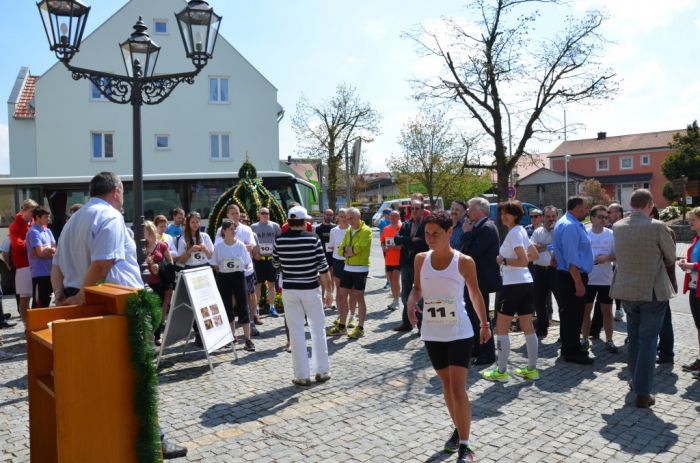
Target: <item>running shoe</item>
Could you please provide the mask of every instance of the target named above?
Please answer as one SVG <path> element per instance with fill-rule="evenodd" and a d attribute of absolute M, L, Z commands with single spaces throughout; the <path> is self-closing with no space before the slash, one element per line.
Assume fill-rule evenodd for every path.
<path fill-rule="evenodd" d="M 272 317 L 276 318 L 280 316 L 279 315 L 275 307 L 273 306 L 271 306 L 269 311 L 269 315 Z"/>
<path fill-rule="evenodd" d="M 326 373 L 317 373 L 315 376 L 315 381 L 319 383 L 322 383 L 327 381 L 331 379 L 330 373 Z"/>
<path fill-rule="evenodd" d="M 250 327 L 251 335 L 254 336 L 259 336 L 260 334 L 258 330 L 254 324 L 252 323 L 251 322 Z"/>
<path fill-rule="evenodd" d="M 616 309 L 614 317 L 615 322 L 616 321 L 623 321 L 623 318 L 624 314 L 622 309 Z"/>
<path fill-rule="evenodd" d="M 459 444 L 458 455 L 456 462 L 459 463 L 469 463 L 474 462 L 474 453 L 470 446 L 466 444 Z"/>
<path fill-rule="evenodd" d="M 328 337 L 329 336 L 339 336 L 347 334 L 347 329 L 344 327 L 341 328 L 339 325 L 334 325 L 334 326 L 330 328 L 327 332 Z"/>
<path fill-rule="evenodd" d="M 608 340 L 610 341 L 606 341 L 605 346 L 606 350 L 611 353 L 619 353 L 620 351 L 620 349 L 616 346 L 612 340 Z"/>
<path fill-rule="evenodd" d="M 364 330 L 362 327 L 358 326 L 351 332 L 347 334 L 350 339 L 358 339 L 364 336 Z"/>
<path fill-rule="evenodd" d="M 255 346 L 251 339 L 246 339 L 245 342 L 244 350 L 250 352 L 255 352 Z"/>
<path fill-rule="evenodd" d="M 539 373 L 537 369 L 531 369 L 527 367 L 519 368 L 515 369 L 514 374 L 525 379 L 534 381 L 539 379 L 540 377 Z"/>
<path fill-rule="evenodd" d="M 508 382 L 510 377 L 508 371 L 500 372 L 496 366 L 494 368 L 483 372 L 482 377 L 487 380 L 491 381 Z"/>
<path fill-rule="evenodd" d="M 454 453 L 458 451 L 459 447 L 459 439 L 458 430 L 455 428 L 452 434 L 449 439 L 445 442 L 444 451 L 448 453 Z"/>
<path fill-rule="evenodd" d="M 390 283 L 388 280 L 385 284 L 383 289 L 385 289 L 385 290 L 390 288 Z"/>
<path fill-rule="evenodd" d="M 347 323 L 347 328 L 354 328 L 355 326 L 354 320 L 354 316 L 351 315 Z"/>
<path fill-rule="evenodd" d="M 581 339 L 580 341 L 581 351 L 585 351 L 583 352 L 590 350 L 590 344 L 589 340 L 585 339 Z"/>
<path fill-rule="evenodd" d="M 311 382 L 309 378 L 300 379 L 294 378 L 293 380 L 292 378 L 292 383 L 297 386 L 303 387 L 307 387 L 311 385 Z"/>
<path fill-rule="evenodd" d="M 688 372 L 696 372 L 700 371 L 700 359 L 696 359 L 693 363 L 685 365 L 682 366 L 682 370 Z"/>

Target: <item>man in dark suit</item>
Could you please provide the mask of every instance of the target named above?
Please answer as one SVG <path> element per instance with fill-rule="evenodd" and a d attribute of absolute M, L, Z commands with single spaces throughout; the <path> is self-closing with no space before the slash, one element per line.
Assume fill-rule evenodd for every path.
<path fill-rule="evenodd" d="M 489 306 L 489 295 L 499 289 L 501 285 L 500 269 L 496 259 L 499 253 L 500 241 L 498 230 L 495 224 L 489 220 L 490 204 L 485 198 L 475 197 L 468 202 L 468 220 L 464 221 L 462 239 L 460 252 L 473 258 L 476 265 L 478 284 L 487 309 L 487 317 L 490 323 Z M 495 360 L 495 351 L 493 337 L 486 343 L 481 345 L 475 344 L 471 354 L 476 357 L 475 364 L 492 364 Z M 472 323 L 475 333 L 479 331 L 479 319 L 472 305 L 465 286 L 465 302 L 468 314 Z"/>
<path fill-rule="evenodd" d="M 400 261 L 401 287 L 401 297 L 403 304 L 402 324 L 394 328 L 394 331 L 404 332 L 413 330 L 408 317 L 407 306 L 407 301 L 413 287 L 414 279 L 414 266 L 415 256 L 419 253 L 428 251 L 428 246 L 425 240 L 425 232 L 423 222 L 423 202 L 419 200 L 412 200 L 410 208 L 410 218 L 403 223 L 397 234 L 394 238 L 395 246 L 401 246 Z M 420 324 L 421 320 L 419 316 L 418 323 L 418 329 L 420 332 Z"/>

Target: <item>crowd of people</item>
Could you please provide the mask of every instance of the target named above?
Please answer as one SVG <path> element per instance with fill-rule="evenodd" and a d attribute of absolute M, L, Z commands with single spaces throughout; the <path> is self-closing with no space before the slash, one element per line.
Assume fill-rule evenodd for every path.
<path fill-rule="evenodd" d="M 530 211 L 530 225 L 520 225 L 525 211 L 517 200 L 498 204 L 499 219 L 506 232 L 503 240 L 490 216 L 490 202 L 479 197 L 453 202 L 449 211 L 429 211 L 420 193 L 412 198 L 409 217 L 402 223 L 399 211 L 385 210 L 379 225 L 379 240 L 384 258 L 389 312 L 402 308 L 402 322 L 393 329 L 398 332 L 417 331 L 442 384 L 446 405 L 455 428 L 443 449 L 458 453 L 458 461 L 471 461 L 474 455 L 469 441 L 471 414 L 466 385 L 470 365 L 493 365 L 481 373 L 485 380 L 509 382 L 510 333 L 515 325 L 523 332 L 528 362 L 511 373 L 531 382 L 542 377 L 537 366 L 540 342 L 549 336 L 554 300 L 558 308 L 560 353 L 564 362 L 592 365 L 591 343 L 604 335 L 605 350 L 616 355 L 622 349 L 613 340 L 614 320 L 627 319 L 627 361 L 636 407 L 654 406 L 653 384 L 654 364 L 674 362 L 673 333 L 669 300 L 676 294 L 675 264 L 685 272 L 682 290 L 687 292 L 700 343 L 700 248 L 697 235 L 684 258 L 677 263 L 674 233 L 664 223 L 653 219 L 654 205 L 650 192 L 641 188 L 632 194 L 627 215 L 619 204 L 590 206 L 585 197 L 573 196 L 561 217 L 554 205 Z M 254 353 L 260 307 L 266 301 L 270 317 L 279 317 L 276 294 L 281 290 L 287 339 L 286 350 L 292 353 L 293 385 L 310 386 L 312 374 L 318 383 L 332 378 L 326 336 L 357 339 L 367 335 L 365 291 L 369 274 L 373 232 L 356 208 L 323 211 L 323 221 L 316 226 L 305 208 L 292 203 L 284 225 L 270 221 L 270 210 L 262 207 L 254 224 L 232 204 L 213 240 L 202 230 L 199 212 L 174 209 L 171 222 L 162 214 L 145 223 L 146 261 L 136 261 L 136 243 L 122 216 L 123 187 L 117 175 L 105 171 L 91 180 L 89 202 L 71 215 L 57 243 L 48 227 L 51 213 L 32 200 L 25 200 L 9 230 L 9 246 L 4 245 L 4 256 L 14 269 L 19 314 L 23 322 L 30 307 L 49 307 L 52 297 L 56 305 L 84 303 L 83 288 L 104 281 L 140 288 L 145 284 L 160 296 L 165 321 L 178 270 L 211 266 L 235 337 L 242 327 L 244 350 Z M 700 236 L 700 207 L 689 212 L 690 225 Z M 700 357 L 682 367 L 700 380 Z M 165 455 L 181 455 L 183 448 L 164 440 Z M 311 334 L 311 366 L 306 352 L 305 324 Z M 14 325 L 1 312 L 0 328 Z M 154 343 L 159 345 L 163 324 L 154 332 Z M 333 322 L 326 327 L 326 313 L 338 313 Z M 493 319 L 488 305 L 495 292 Z"/>

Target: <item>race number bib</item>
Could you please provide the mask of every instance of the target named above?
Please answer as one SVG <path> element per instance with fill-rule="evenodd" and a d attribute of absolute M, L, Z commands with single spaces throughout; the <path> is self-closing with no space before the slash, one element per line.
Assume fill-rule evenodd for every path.
<path fill-rule="evenodd" d="M 272 255 L 273 251 L 273 244 L 259 244 L 260 254 L 263 256 L 268 256 Z"/>
<path fill-rule="evenodd" d="M 394 237 L 387 237 L 385 241 L 385 245 L 388 247 L 394 247 L 395 245 Z"/>
<path fill-rule="evenodd" d="M 457 322 L 456 306 L 453 299 L 443 299 L 437 300 L 424 300 L 423 315 L 423 321 L 428 323 L 441 324 L 453 324 Z"/>
<path fill-rule="evenodd" d="M 698 281 L 698 272 L 692 272 L 690 275 L 690 277 L 689 288 L 694 289 L 698 288 L 697 287 Z"/>
<path fill-rule="evenodd" d="M 223 266 L 226 270 L 226 272 L 238 272 L 243 271 L 243 263 L 241 259 L 237 258 L 232 258 L 234 259 L 225 259 L 223 262 Z"/>

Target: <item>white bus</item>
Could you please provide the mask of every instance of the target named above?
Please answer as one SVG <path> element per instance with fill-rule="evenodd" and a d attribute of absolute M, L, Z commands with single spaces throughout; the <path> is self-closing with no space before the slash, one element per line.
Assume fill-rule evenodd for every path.
<path fill-rule="evenodd" d="M 144 174 L 144 215 L 151 220 L 155 215 L 162 214 L 169 218 L 172 210 L 179 207 L 188 212 L 197 209 L 205 220 L 214 204 L 221 194 L 237 183 L 239 174 L 231 172 L 184 174 Z M 51 210 L 52 217 L 52 229 L 57 236 L 65 223 L 66 215 L 71 205 L 78 203 L 84 204 L 89 198 L 89 182 L 92 177 L 84 176 L 74 177 L 54 177 L 0 178 L 0 236 L 4 239 L 8 226 L 14 218 L 22 201 L 30 197 Z M 295 201 L 308 208 L 307 198 L 317 199 L 316 189 L 312 184 L 289 173 L 270 171 L 260 171 L 257 176 L 263 180 L 264 186 L 272 192 L 286 210 L 288 202 Z M 124 205 L 126 222 L 133 222 L 133 192 L 131 175 L 121 175 L 125 188 Z"/>

